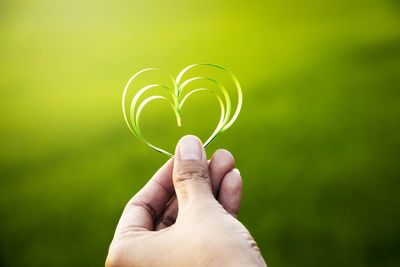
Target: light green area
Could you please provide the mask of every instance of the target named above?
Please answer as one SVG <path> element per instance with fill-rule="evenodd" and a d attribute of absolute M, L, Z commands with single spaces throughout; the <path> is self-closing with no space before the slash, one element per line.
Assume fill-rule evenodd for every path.
<path fill-rule="evenodd" d="M 253 234 L 270 266 L 397 266 L 400 259 L 399 175 L 400 55 L 400 4 L 390 0 L 338 1 L 100 1 L 2 0 L 0 4 L 0 183 L 0 266 L 102 266 L 120 213 L 126 202 L 151 176 L 167 158 L 144 145 L 128 131 L 121 112 L 122 89 L 135 72 L 147 67 L 161 67 L 175 76 L 184 67 L 194 63 L 208 62 L 227 67 L 236 74 L 243 88 L 244 100 L 241 114 L 231 128 L 211 143 L 207 150 L 209 156 L 216 148 L 226 148 L 233 153 L 244 180 L 243 202 L 240 218 Z M 143 110 L 143 130 L 154 143 L 172 151 L 179 136 L 173 111 L 161 103 L 153 103 Z M 218 101 L 205 94 L 187 100 L 182 120 L 186 130 L 206 139 L 218 122 Z"/>

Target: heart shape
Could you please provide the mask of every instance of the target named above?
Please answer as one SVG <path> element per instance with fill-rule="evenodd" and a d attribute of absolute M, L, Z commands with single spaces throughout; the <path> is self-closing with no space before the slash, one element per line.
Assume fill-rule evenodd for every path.
<path fill-rule="evenodd" d="M 203 91 L 207 91 L 215 95 L 220 105 L 221 110 L 221 114 L 219 122 L 215 130 L 204 144 L 205 147 L 218 136 L 230 127 L 234 123 L 240 112 L 242 104 L 242 93 L 240 85 L 236 77 L 232 72 L 225 68 L 214 64 L 206 63 L 200 63 L 191 65 L 183 69 L 178 75 L 176 79 L 166 71 L 158 68 L 149 68 L 140 71 L 130 78 L 124 90 L 122 98 L 122 105 L 124 117 L 127 124 L 132 133 L 136 135 L 142 142 L 159 152 L 173 158 L 173 154 L 166 151 L 153 145 L 145 139 L 140 128 L 140 115 L 145 105 L 154 100 L 160 99 L 168 102 L 172 108 L 176 116 L 178 126 L 181 126 L 181 111 L 183 105 L 189 96 L 196 92 Z M 236 109 L 231 117 L 231 101 L 228 93 L 225 87 L 215 79 L 206 77 L 195 77 L 182 81 L 183 75 L 190 69 L 199 66 L 207 66 L 220 69 L 229 74 L 236 87 L 238 98 Z M 129 118 L 127 114 L 126 101 L 128 89 L 133 81 L 142 74 L 149 71 L 159 71 L 167 75 L 172 82 L 173 89 L 165 85 L 158 84 L 154 84 L 143 87 L 136 93 L 131 102 L 129 110 Z M 220 90 L 220 92 L 206 88 L 199 88 L 191 90 L 182 98 L 182 91 L 187 85 L 196 80 L 206 80 L 215 84 Z M 166 90 L 172 99 L 159 95 L 150 96 L 139 103 L 139 100 L 141 95 L 153 88 L 161 88 Z"/>

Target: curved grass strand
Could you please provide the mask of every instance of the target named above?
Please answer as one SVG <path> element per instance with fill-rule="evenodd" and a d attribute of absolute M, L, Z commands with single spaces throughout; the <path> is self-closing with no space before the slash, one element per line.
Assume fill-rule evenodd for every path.
<path fill-rule="evenodd" d="M 135 117 L 132 117 L 132 110 L 135 110 L 135 108 L 137 104 L 140 97 L 141 96 L 147 91 L 153 88 L 160 87 L 167 90 L 171 95 L 172 98 L 174 102 L 174 104 L 175 108 L 178 104 L 173 91 L 169 87 L 162 85 L 155 84 L 153 85 L 146 86 L 139 90 L 134 97 L 131 103 L 131 108 L 130 106 L 131 114 L 131 121 L 134 131 L 136 127 L 137 128 L 136 124 L 136 120 L 132 119 Z M 180 117 L 176 119 L 178 119 L 178 126 L 181 126 Z"/>
<path fill-rule="evenodd" d="M 166 98 L 162 96 L 156 95 L 157 96 L 152 96 L 147 98 L 140 104 L 136 113 L 135 119 L 136 127 L 137 125 L 138 136 L 141 141 L 155 150 L 170 157 L 173 157 L 173 155 L 167 151 L 164 150 L 153 145 L 148 141 L 144 138 L 144 136 L 141 131 L 140 126 L 140 115 L 144 107 L 150 102 L 156 99 L 161 99 L 167 101 L 175 111 L 173 104 L 172 106 L 169 100 Z M 135 110 L 131 110 L 131 115 L 133 115 L 134 111 Z M 176 116 L 180 115 L 175 112 Z"/>
<path fill-rule="evenodd" d="M 240 112 L 242 106 L 243 100 L 243 96 L 241 87 L 239 82 L 235 75 L 228 69 L 224 67 L 215 64 L 207 63 L 197 63 L 199 64 L 194 64 L 187 67 L 182 70 L 178 75 L 176 79 L 176 83 L 179 89 L 179 87 L 180 83 L 183 76 L 188 70 L 198 66 L 208 66 L 217 68 L 222 70 L 229 74 L 230 78 L 231 77 L 235 84 L 237 90 L 238 96 L 238 100 L 235 113 L 234 114 L 231 119 L 227 123 L 222 130 L 222 132 L 226 131 L 234 122 L 237 118 Z"/>
<path fill-rule="evenodd" d="M 225 118 L 225 109 L 224 104 L 220 96 L 213 90 L 205 88 L 201 88 L 191 91 L 186 95 L 185 96 L 180 104 L 180 108 L 182 108 L 183 105 L 187 98 L 195 92 L 202 91 L 207 91 L 215 95 L 220 105 L 221 113 L 219 122 L 216 128 L 209 138 L 204 144 L 203 146 L 206 147 L 215 137 L 220 131 L 224 124 Z"/>
<path fill-rule="evenodd" d="M 219 87 L 223 94 L 225 99 L 226 107 L 226 111 L 224 123 L 226 123 L 226 122 L 230 116 L 231 112 L 231 103 L 228 92 L 227 91 L 225 87 L 218 81 L 212 78 L 204 77 L 195 77 L 185 81 L 179 86 L 178 87 L 178 95 L 177 97 L 179 102 L 179 98 L 184 88 L 190 83 L 197 80 L 206 80 L 210 81 L 214 83 Z M 214 93 L 218 96 L 219 96 L 215 91 Z"/>
<path fill-rule="evenodd" d="M 131 77 L 124 89 L 122 100 L 122 107 L 125 121 L 127 124 L 130 131 L 134 134 L 143 142 L 155 150 L 170 157 L 174 157 L 172 154 L 151 144 L 151 143 L 146 140 L 140 129 L 140 115 L 144 107 L 150 102 L 157 99 L 165 100 L 169 103 L 173 110 L 177 119 L 178 126 L 181 126 L 181 118 L 180 111 L 187 98 L 195 92 L 202 91 L 207 91 L 213 93 L 216 97 L 220 105 L 221 113 L 220 119 L 216 128 L 209 138 L 204 144 L 204 148 L 213 140 L 231 126 L 237 118 L 241 109 L 243 100 L 242 91 L 239 83 L 235 75 L 227 69 L 218 65 L 208 63 L 192 64 L 185 68 L 180 72 L 175 80 L 169 73 L 164 70 L 157 68 L 149 68 L 140 71 Z M 190 69 L 198 66 L 209 66 L 221 69 L 230 75 L 236 86 L 238 96 L 238 100 L 235 113 L 231 118 L 231 101 L 228 93 L 225 87 L 218 81 L 212 78 L 206 77 L 194 77 L 181 82 L 183 75 Z M 155 84 L 143 87 L 136 93 L 131 102 L 129 116 L 128 116 L 125 104 L 126 102 L 126 94 L 131 83 L 141 74 L 148 71 L 159 71 L 167 75 L 173 84 L 173 89 L 165 85 Z M 182 101 L 179 101 L 182 91 L 187 85 L 193 81 L 202 79 L 216 83 L 223 95 L 224 102 L 220 94 L 214 90 L 206 88 L 200 88 L 189 91 L 183 98 Z M 140 97 L 149 89 L 159 87 L 166 89 L 172 95 L 172 101 L 163 96 L 157 95 L 146 98 L 140 102 Z M 136 106 L 141 103 L 136 111 Z"/>
<path fill-rule="evenodd" d="M 173 76 L 166 71 L 162 69 L 158 68 L 147 68 L 138 72 L 131 77 L 125 87 L 123 92 L 122 101 L 122 106 L 124 118 L 127 125 L 131 132 L 135 134 L 135 133 L 132 127 L 129 123 L 128 116 L 126 110 L 125 104 L 126 100 L 126 96 L 128 89 L 133 81 L 135 79 L 140 75 L 146 72 L 151 71 L 159 71 L 167 75 L 167 76 L 172 82 L 174 86 L 175 92 L 176 94 L 177 90 L 178 90 Z"/>

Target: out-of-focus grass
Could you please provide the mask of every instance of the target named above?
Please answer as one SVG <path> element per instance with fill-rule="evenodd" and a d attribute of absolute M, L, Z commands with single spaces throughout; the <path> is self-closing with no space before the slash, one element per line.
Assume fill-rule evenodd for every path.
<path fill-rule="evenodd" d="M 183 67 L 196 62 L 212 62 L 228 67 L 237 74 L 244 88 L 244 106 L 238 122 L 208 147 L 208 153 L 222 146 L 233 152 L 244 179 L 244 193 L 240 218 L 254 235 L 269 265 L 276 266 L 396 266 L 399 261 L 399 176 L 398 151 L 399 147 L 400 25 L 399 5 L 394 1 L 245 1 L 149 1 L 135 2 L 113 1 L 38 1 L 1 1 L 0 6 L 0 100 L 0 175 L 0 266 L 95 266 L 103 264 L 115 226 L 125 203 L 146 181 L 166 159 L 143 145 L 131 135 L 123 122 L 120 101 L 123 86 L 130 76 L 143 67 L 155 66 L 167 69 L 175 75 Z M 173 148 L 174 139 L 165 136 L 168 125 L 157 127 L 166 113 L 163 105 L 155 105 L 150 114 L 145 115 L 149 134 Z M 215 110 L 206 107 L 212 103 L 197 97 L 190 105 L 197 108 L 205 104 L 203 116 L 215 117 Z M 207 120 L 199 120 L 199 130 L 211 128 Z"/>

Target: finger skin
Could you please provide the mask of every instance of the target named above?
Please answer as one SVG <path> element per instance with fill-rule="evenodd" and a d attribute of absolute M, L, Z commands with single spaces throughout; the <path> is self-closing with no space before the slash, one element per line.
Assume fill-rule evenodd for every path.
<path fill-rule="evenodd" d="M 171 158 L 166 164 L 162 166 L 159 170 L 139 192 L 129 201 L 124 210 L 117 227 L 116 234 L 125 232 L 131 230 L 153 230 L 155 220 L 157 219 L 162 212 L 173 195 L 174 191 L 172 180 L 172 172 L 174 163 Z"/>
<path fill-rule="evenodd" d="M 218 197 L 218 200 L 225 210 L 237 219 L 240 206 L 242 194 L 242 179 L 240 173 L 237 169 L 233 169 L 232 171 L 228 172 L 222 180 Z"/>
<path fill-rule="evenodd" d="M 212 187 L 215 198 L 216 197 L 220 187 L 221 182 L 224 177 L 227 173 L 233 169 L 234 165 L 234 159 L 230 152 L 223 149 L 218 149 L 213 155 L 208 164 L 210 172 L 211 180 Z M 178 212 L 178 203 L 176 198 L 171 200 L 168 206 L 165 210 L 156 224 L 155 230 L 160 230 L 171 225 L 175 222 Z"/>
<path fill-rule="evenodd" d="M 234 159 L 230 152 L 226 150 L 222 149 L 218 149 L 213 155 L 210 162 L 209 166 L 211 178 L 212 187 L 214 195 L 215 196 L 216 196 L 219 190 L 221 182 L 224 176 L 230 171 L 234 168 Z"/>
<path fill-rule="evenodd" d="M 165 228 L 170 226 L 175 223 L 178 213 L 178 202 L 176 197 L 174 197 L 170 202 L 164 212 L 159 219 L 160 220 L 156 223 L 155 230 L 157 231 Z"/>
<path fill-rule="evenodd" d="M 207 158 L 206 153 L 200 139 L 198 137 L 191 135 L 187 135 L 180 139 L 177 146 L 174 159 L 173 180 L 176 195 L 178 200 L 179 208 L 179 212 L 181 212 L 183 207 L 188 206 L 188 204 L 196 206 L 203 201 L 207 200 L 211 197 L 212 198 L 211 182 L 208 165 L 207 164 Z"/>

